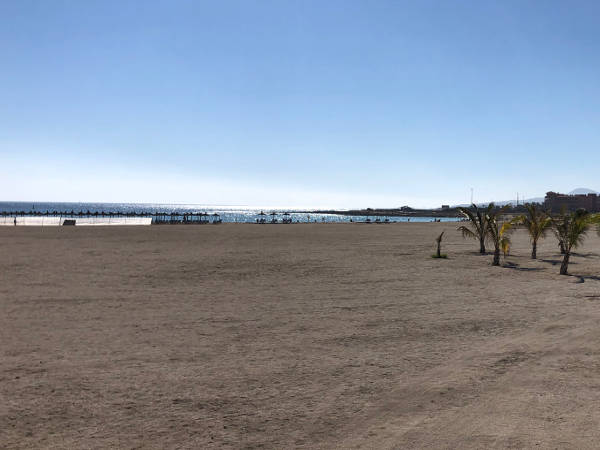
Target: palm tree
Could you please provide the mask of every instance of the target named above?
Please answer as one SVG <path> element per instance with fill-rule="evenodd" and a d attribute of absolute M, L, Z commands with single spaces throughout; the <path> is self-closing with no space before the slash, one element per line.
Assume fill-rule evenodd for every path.
<path fill-rule="evenodd" d="M 436 238 L 437 248 L 436 256 L 437 258 L 441 258 L 441 245 L 442 239 L 444 232 L 443 232 L 438 236 L 440 237 Z M 599 232 L 600 234 L 600 230 L 599 228 Z"/>
<path fill-rule="evenodd" d="M 543 211 L 538 210 L 534 204 L 526 203 L 525 207 L 527 211 L 527 215 L 522 215 L 516 218 L 515 222 L 523 224 L 526 228 L 529 234 L 532 245 L 531 259 L 537 259 L 537 242 L 539 238 L 544 238 L 551 225 L 551 218 Z"/>
<path fill-rule="evenodd" d="M 565 254 L 565 246 L 560 233 L 558 231 L 559 227 L 557 225 L 558 222 L 562 220 L 566 213 L 566 209 L 565 211 L 564 207 L 560 214 L 554 217 L 551 217 L 551 222 L 550 229 L 557 239 L 560 252 L 561 256 Z"/>
<path fill-rule="evenodd" d="M 500 225 L 499 218 L 509 205 L 502 208 L 487 213 L 485 218 L 489 235 L 490 238 L 494 245 L 494 255 L 492 265 L 495 266 L 500 266 L 500 250 L 502 249 L 505 254 L 507 253 L 510 245 L 509 233 L 513 224 L 510 220 L 501 224 Z"/>
<path fill-rule="evenodd" d="M 596 219 L 584 209 L 579 209 L 573 213 L 563 213 L 551 219 L 552 223 L 552 228 L 555 234 L 563 245 L 565 251 L 560 269 L 560 275 L 567 275 L 569 260 L 572 249 L 576 248 L 581 245 L 590 226 Z"/>
<path fill-rule="evenodd" d="M 508 233 L 508 224 L 506 228 L 501 228 L 500 233 L 502 237 L 501 240 L 501 247 L 505 260 L 508 255 L 509 255 L 510 251 L 511 242 Z M 512 226 L 512 223 L 509 225 Z"/>
<path fill-rule="evenodd" d="M 560 250 L 560 254 L 563 255 L 565 254 L 565 249 L 563 241 L 557 235 L 559 250 Z M 555 234 L 556 236 L 556 233 Z"/>
<path fill-rule="evenodd" d="M 486 220 L 486 217 L 490 214 L 494 207 L 494 203 L 490 203 L 485 209 L 479 209 L 474 203 L 470 209 L 468 208 L 460 207 L 458 208 L 465 218 L 469 220 L 469 226 L 461 226 L 457 229 L 462 232 L 463 239 L 469 237 L 469 238 L 478 239 L 480 244 L 480 254 L 485 254 L 486 250 L 485 246 L 485 242 L 489 232 Z"/>

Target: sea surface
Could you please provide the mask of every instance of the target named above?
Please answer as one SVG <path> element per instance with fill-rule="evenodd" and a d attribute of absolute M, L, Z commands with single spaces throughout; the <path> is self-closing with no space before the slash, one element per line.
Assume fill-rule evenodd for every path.
<path fill-rule="evenodd" d="M 289 213 L 285 217 L 291 218 L 293 222 L 361 222 L 366 220 L 367 216 L 351 216 L 339 214 L 329 214 L 298 212 L 291 209 L 279 208 L 275 209 L 254 207 L 186 204 L 110 203 L 70 203 L 48 202 L 33 203 L 23 202 L 0 202 L 0 212 L 50 212 L 88 212 L 92 214 L 97 212 L 144 213 L 154 214 L 166 212 L 176 217 L 188 213 L 206 213 L 210 215 L 218 214 L 223 222 L 234 223 L 255 223 L 262 218 L 269 222 L 274 218 L 279 221 L 284 218 L 283 213 Z M 389 217 L 389 222 L 431 222 L 434 218 L 428 217 Z M 457 221 L 457 218 L 440 218 L 441 221 Z M 372 215 L 369 220 L 374 221 L 377 217 Z M 379 220 L 384 221 L 386 216 L 380 216 Z"/>

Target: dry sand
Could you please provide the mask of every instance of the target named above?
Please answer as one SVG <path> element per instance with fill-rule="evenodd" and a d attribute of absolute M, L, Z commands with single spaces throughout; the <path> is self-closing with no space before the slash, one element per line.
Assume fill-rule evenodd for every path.
<path fill-rule="evenodd" d="M 529 242 L 523 230 L 515 233 L 511 268 L 490 266 L 491 256 L 478 256 L 476 241 L 464 241 L 451 224 L 407 223 L 384 225 L 344 224 L 180 226 L 105 228 L 0 228 L 0 352 L 0 447 L 13 448 L 463 448 L 597 448 L 600 442 L 600 281 L 600 239 L 592 233 L 571 264 L 571 272 L 582 277 L 557 276 L 559 257 L 555 240 L 549 237 L 538 249 L 539 261 L 529 261 Z M 449 260 L 431 260 L 435 237 L 445 229 L 444 250 Z"/>

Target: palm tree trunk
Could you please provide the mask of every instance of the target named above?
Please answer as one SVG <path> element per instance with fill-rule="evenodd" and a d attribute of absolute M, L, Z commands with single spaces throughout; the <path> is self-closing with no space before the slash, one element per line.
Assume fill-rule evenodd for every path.
<path fill-rule="evenodd" d="M 480 254 L 484 254 L 486 253 L 485 242 L 485 237 L 481 238 L 480 239 Z"/>
<path fill-rule="evenodd" d="M 534 239 L 532 246 L 531 260 L 532 259 L 536 259 L 537 257 L 537 243 Z"/>
<path fill-rule="evenodd" d="M 570 253 L 565 251 L 562 263 L 561 262 L 560 273 L 562 275 L 567 275 L 568 273 L 568 268 Z"/>
<path fill-rule="evenodd" d="M 500 264 L 500 248 L 497 246 L 496 245 L 494 252 L 493 262 L 492 265 L 495 266 L 499 266 Z"/>

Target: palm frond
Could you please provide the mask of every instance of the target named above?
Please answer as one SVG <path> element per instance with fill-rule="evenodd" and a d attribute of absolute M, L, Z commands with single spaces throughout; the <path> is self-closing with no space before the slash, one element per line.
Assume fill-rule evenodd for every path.
<path fill-rule="evenodd" d="M 460 207 L 458 208 L 462 215 L 469 221 L 469 226 L 460 226 L 457 230 L 461 231 L 464 238 L 466 237 L 478 239 L 487 239 L 488 230 L 487 229 L 487 225 L 486 214 L 483 214 L 481 210 L 474 204 L 470 208 Z"/>
<path fill-rule="evenodd" d="M 463 207 L 458 207 L 459 210 L 465 217 L 466 218 L 471 221 L 474 222 L 476 221 L 475 214 L 474 212 L 467 208 Z"/>
<path fill-rule="evenodd" d="M 438 237 L 437 239 L 436 237 L 436 241 L 437 243 L 441 243 L 443 236 L 444 232 L 442 230 L 442 232 Z"/>
<path fill-rule="evenodd" d="M 545 211 L 539 210 L 536 208 L 535 204 L 526 203 L 525 206 L 528 214 L 523 216 L 522 223 L 527 229 L 532 242 L 536 242 L 541 237 L 545 237 L 547 230 L 552 225 L 551 219 Z"/>
<path fill-rule="evenodd" d="M 508 236 L 505 236 L 501 238 L 500 242 L 500 246 L 502 250 L 505 259 L 508 254 L 509 256 L 511 242 Z"/>
<path fill-rule="evenodd" d="M 510 221 L 506 221 L 508 222 L 504 222 L 501 227 L 499 233 L 500 236 L 504 236 L 504 235 L 508 236 L 509 232 L 512 231 L 512 230 L 514 224 Z"/>
<path fill-rule="evenodd" d="M 559 241 L 563 243 L 566 251 L 568 252 L 582 244 L 589 229 L 597 220 L 595 216 L 590 214 L 584 210 L 579 210 L 572 213 L 562 212 L 560 215 L 550 218 L 550 223 L 551 229 Z"/>
<path fill-rule="evenodd" d="M 477 239 L 480 237 L 474 231 L 465 226 L 461 226 L 456 229 L 462 233 L 463 238 L 470 238 Z"/>

